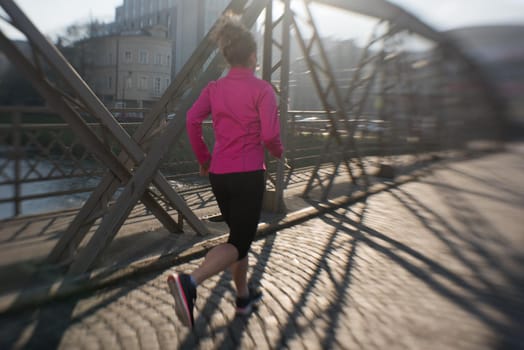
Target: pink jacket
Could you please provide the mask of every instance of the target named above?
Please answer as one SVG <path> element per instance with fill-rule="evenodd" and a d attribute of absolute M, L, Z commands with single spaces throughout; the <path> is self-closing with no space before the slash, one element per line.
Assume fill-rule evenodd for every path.
<path fill-rule="evenodd" d="M 241 172 L 246 172 L 265 169 L 264 156 L 264 145 L 275 158 L 281 158 L 283 151 L 280 136 L 279 118 L 276 97 L 272 87 L 269 83 L 256 77 L 251 69 L 247 68 L 232 67 L 225 77 L 209 83 L 187 113 L 187 129 L 190 142 L 194 152 L 200 164 L 204 164 L 211 159 L 209 172 L 219 174 Z M 202 137 L 202 123 L 210 114 L 212 115 L 213 128 L 215 136 L 215 141 L 212 157 Z"/>

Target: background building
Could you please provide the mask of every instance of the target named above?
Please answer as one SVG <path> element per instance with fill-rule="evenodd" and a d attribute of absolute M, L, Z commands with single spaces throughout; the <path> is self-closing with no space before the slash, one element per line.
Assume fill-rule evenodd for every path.
<path fill-rule="evenodd" d="M 140 30 L 160 25 L 166 29 L 166 38 L 173 43 L 172 50 L 173 63 L 172 68 L 172 77 L 179 71 L 202 39 L 230 1 L 226 0 L 124 0 L 124 4 L 115 9 L 115 22 L 113 26 L 114 30 L 121 32 Z"/>
<path fill-rule="evenodd" d="M 158 31 L 152 33 L 143 31 L 133 34 L 111 35 L 87 39 L 77 43 L 75 47 L 73 61 L 77 69 L 91 87 L 106 105 L 113 107 L 150 107 L 154 101 L 158 99 L 169 85 L 171 81 L 172 53 L 172 42 L 166 38 L 165 32 Z"/>

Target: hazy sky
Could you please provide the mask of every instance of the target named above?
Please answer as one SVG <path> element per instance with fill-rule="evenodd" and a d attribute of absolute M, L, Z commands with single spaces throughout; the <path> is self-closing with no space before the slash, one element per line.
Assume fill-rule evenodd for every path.
<path fill-rule="evenodd" d="M 487 24 L 505 24 L 509 23 L 524 25 L 524 0 L 441 0 L 437 1 L 419 0 L 392 0 L 392 2 L 402 6 L 435 28 L 441 30 L 449 29 L 463 26 Z M 14 1 L 24 10 L 26 14 L 37 26 L 43 33 L 52 34 L 62 31 L 68 24 L 93 18 L 109 21 L 113 19 L 115 7 L 123 3 L 124 0 L 16 0 Z M 0 27 L 11 37 L 21 38 L 21 36 L 10 30 L 0 21 Z M 340 29 L 338 22 L 338 27 L 333 27 Z"/>

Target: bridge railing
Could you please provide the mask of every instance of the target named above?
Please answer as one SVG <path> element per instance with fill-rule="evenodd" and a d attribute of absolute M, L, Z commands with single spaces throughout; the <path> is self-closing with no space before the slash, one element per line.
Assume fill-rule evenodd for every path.
<path fill-rule="evenodd" d="M 23 215 L 78 208 L 100 181 L 101 177 L 107 170 L 75 137 L 70 128 L 48 109 L 43 107 L 1 107 L 0 115 L 0 219 Z M 441 130 L 443 126 L 430 118 L 417 118 L 423 121 L 417 124 L 400 118 L 392 120 L 377 119 L 377 115 L 366 115 L 350 120 L 361 158 L 372 159 L 376 164 L 389 161 L 391 157 L 461 148 L 466 144 L 467 138 L 454 136 L 454 142 L 450 143 Z M 301 173 L 319 162 L 325 142 L 330 136 L 329 119 L 325 111 L 288 111 L 286 156 L 288 164 L 288 183 L 295 181 L 294 173 Z M 179 192 L 208 182 L 198 176 L 198 166 L 186 137 L 182 137 L 170 151 L 163 162 L 161 170 Z M 139 116 L 144 110 L 120 109 L 112 112 L 118 116 Z M 204 124 L 204 135 L 211 145 L 213 141 L 211 122 L 207 120 Z M 446 128 L 445 134 L 459 133 L 460 121 L 454 120 Z M 139 125 L 139 121 L 120 123 L 131 134 Z M 98 123 L 88 123 L 102 139 L 105 129 Z M 276 161 L 268 157 L 268 173 L 276 172 Z M 269 180 L 268 188 L 275 186 Z M 329 163 L 331 159 L 324 159 L 325 163 Z M 114 153 L 119 151 L 115 144 Z M 342 135 L 348 130 L 340 130 Z"/>
<path fill-rule="evenodd" d="M 58 210 L 80 205 L 83 198 L 82 194 L 93 190 L 102 174 L 106 171 L 96 159 L 75 136 L 68 125 L 63 122 L 55 113 L 44 107 L 15 107 L 0 107 L 0 218 Z M 87 123 L 96 133 L 103 137 L 104 131 L 100 123 Z M 138 126 L 138 122 L 125 122 L 121 124 L 130 132 Z M 143 110 L 132 109 L 125 111 L 126 115 L 138 115 Z M 124 112 L 118 109 L 114 114 Z"/>
<path fill-rule="evenodd" d="M 382 0 L 260 1 L 232 0 L 225 11 L 239 14 L 242 22 L 259 40 L 260 77 L 273 85 L 281 115 L 281 125 L 287 163 L 269 160 L 267 205 L 268 211 L 281 212 L 286 208 L 283 198 L 299 191 L 305 199 L 324 201 L 334 196 L 372 191 L 374 182 L 410 169 L 404 159 L 417 162 L 424 154 L 462 148 L 471 141 L 495 138 L 503 120 L 502 102 L 481 70 L 454 42 L 403 10 Z M 0 18 L 22 33 L 29 43 L 30 53 L 26 53 L 12 40 L 0 33 L 0 47 L 11 63 L 32 85 L 68 127 L 30 125 L 49 121 L 44 118 L 33 120 L 24 112 L 5 111 L 7 121 L 0 140 L 6 157 L 0 160 L 0 174 L 4 183 L 0 210 L 10 216 L 29 214 L 27 206 L 39 200 L 38 211 L 51 210 L 54 201 L 45 193 L 60 194 L 67 207 L 83 204 L 45 261 L 51 264 L 69 264 L 68 274 L 74 275 L 91 269 L 111 243 L 137 204 L 141 203 L 170 233 L 183 233 L 185 223 L 201 236 L 210 231 L 188 197 L 180 194 L 187 182 L 205 185 L 205 180 L 196 176 L 197 165 L 187 142 L 183 117 L 208 83 L 224 75 L 227 65 L 211 37 L 217 22 L 200 41 L 164 92 L 137 125 L 122 125 L 117 118 L 130 117 L 125 111 L 111 112 L 97 93 L 67 60 L 58 47 L 51 43 L 12 0 L 0 0 L 4 15 Z M 336 21 L 349 32 L 344 40 L 331 41 L 319 16 L 322 8 L 331 12 L 321 15 L 323 19 L 342 14 Z M 79 182 L 48 191 L 43 184 L 63 183 L 75 179 Z M 212 142 L 211 124 L 205 124 L 206 141 Z M 207 191 L 207 201 L 197 198 L 201 204 L 210 203 L 211 197 Z M 294 180 L 307 185 L 290 187 Z M 134 119 L 140 117 L 140 112 L 131 112 Z M 83 189 L 88 196 L 81 197 Z"/>

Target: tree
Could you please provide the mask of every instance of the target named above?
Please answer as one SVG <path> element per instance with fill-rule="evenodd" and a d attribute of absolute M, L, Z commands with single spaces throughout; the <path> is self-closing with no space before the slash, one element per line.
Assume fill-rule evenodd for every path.
<path fill-rule="evenodd" d="M 78 22 L 70 25 L 65 29 L 65 33 L 57 35 L 57 46 L 62 47 L 71 46 L 80 41 L 108 34 L 108 26 L 103 22 L 93 19 L 87 22 Z"/>

